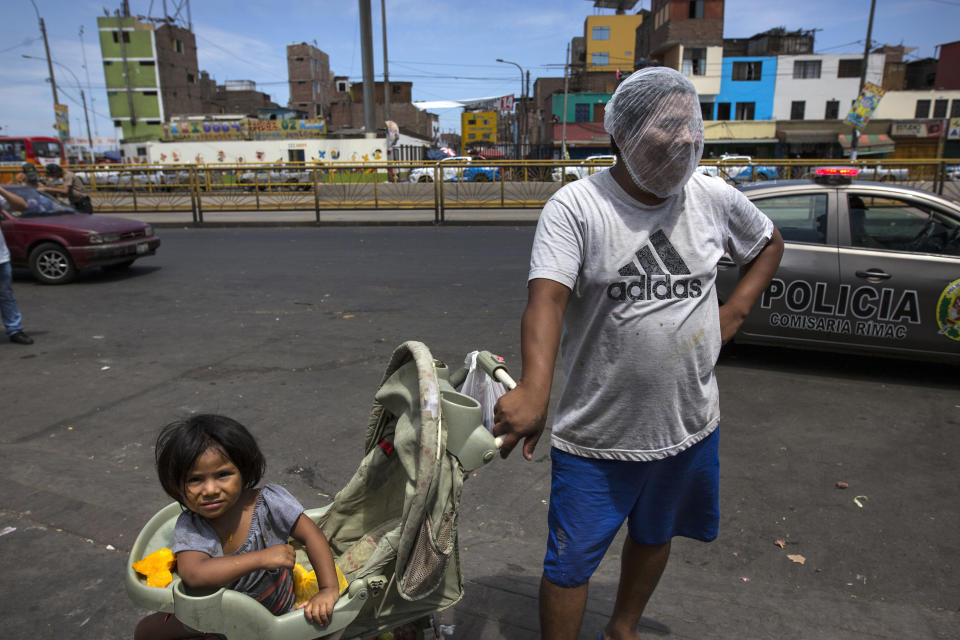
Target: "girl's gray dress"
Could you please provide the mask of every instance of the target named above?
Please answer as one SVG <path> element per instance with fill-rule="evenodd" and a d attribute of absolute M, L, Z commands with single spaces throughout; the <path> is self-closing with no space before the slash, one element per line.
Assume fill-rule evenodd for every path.
<path fill-rule="evenodd" d="M 287 543 L 294 525 L 304 510 L 301 504 L 284 488 L 275 484 L 268 484 L 260 488 L 246 540 L 231 556 L 260 550 L 275 545 Z M 283 568 L 271 570 L 258 570 L 245 575 L 226 587 L 251 596 L 263 604 L 275 615 L 280 615 L 292 609 L 295 599 L 292 571 Z M 173 554 L 183 551 L 200 551 L 212 557 L 224 557 L 219 537 L 205 518 L 190 511 L 186 511 L 179 516 L 175 528 Z"/>

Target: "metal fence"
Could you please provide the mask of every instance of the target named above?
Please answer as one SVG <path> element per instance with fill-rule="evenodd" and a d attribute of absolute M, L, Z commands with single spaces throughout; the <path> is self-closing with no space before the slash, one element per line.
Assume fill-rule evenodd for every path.
<path fill-rule="evenodd" d="M 202 223 L 204 211 L 315 211 L 318 220 L 323 210 L 402 209 L 434 210 L 436 222 L 442 222 L 444 210 L 489 208 L 510 209 L 540 208 L 563 183 L 586 177 L 610 165 L 610 161 L 560 160 L 493 161 L 476 159 L 472 161 L 438 161 L 355 163 L 326 163 L 134 165 L 70 166 L 86 185 L 96 212 L 191 211 L 194 222 Z M 855 166 L 861 171 L 858 179 L 888 182 L 912 186 L 960 201 L 960 167 L 955 160 L 866 160 L 857 162 L 830 160 L 755 160 L 751 162 L 704 160 L 698 171 L 738 184 L 811 177 L 818 166 Z M 0 182 L 16 181 L 17 167 L 0 167 Z"/>

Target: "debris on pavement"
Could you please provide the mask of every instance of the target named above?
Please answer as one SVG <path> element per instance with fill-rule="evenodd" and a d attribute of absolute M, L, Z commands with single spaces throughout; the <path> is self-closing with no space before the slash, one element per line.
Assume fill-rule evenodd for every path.
<path fill-rule="evenodd" d="M 841 489 L 846 489 L 849 487 L 849 483 L 848 483 L 844 481 L 837 481 L 836 484 L 836 488 Z"/>
<path fill-rule="evenodd" d="M 802 555 L 798 554 L 788 554 L 787 557 L 792 561 L 799 564 L 804 565 L 807 559 Z"/>
<path fill-rule="evenodd" d="M 788 543 L 784 540 L 782 539 L 778 539 L 774 541 L 775 545 L 782 549 L 786 547 Z"/>
<path fill-rule="evenodd" d="M 864 495 L 857 495 L 853 500 L 856 505 L 860 508 L 863 508 L 863 501 L 867 501 L 868 497 Z"/>
<path fill-rule="evenodd" d="M 0 536 L 6 535 L 15 531 L 16 531 L 16 527 L 12 527 L 8 526 L 0 530 Z"/>

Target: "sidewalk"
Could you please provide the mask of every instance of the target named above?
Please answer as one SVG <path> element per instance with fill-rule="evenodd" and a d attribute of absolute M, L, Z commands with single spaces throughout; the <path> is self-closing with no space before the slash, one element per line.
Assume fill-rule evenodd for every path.
<path fill-rule="evenodd" d="M 316 212 L 311 210 L 213 211 L 203 211 L 202 223 L 195 223 L 191 211 L 104 212 L 100 215 L 116 216 L 147 222 L 156 227 L 183 227 L 187 226 L 210 227 L 247 226 L 317 226 L 414 225 L 434 225 L 436 221 L 434 209 L 406 209 L 340 210 L 321 210 L 318 223 Z M 445 209 L 442 225 L 536 225 L 540 212 L 540 208 L 516 209 L 485 208 L 481 209 Z"/>

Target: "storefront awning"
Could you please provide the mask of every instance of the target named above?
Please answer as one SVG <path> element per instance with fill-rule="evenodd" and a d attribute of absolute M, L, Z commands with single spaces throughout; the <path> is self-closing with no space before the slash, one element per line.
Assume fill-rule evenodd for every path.
<path fill-rule="evenodd" d="M 818 130 L 812 130 L 778 131 L 777 134 L 786 144 L 811 144 L 834 143 L 837 141 L 837 130 L 820 129 Z"/>
<path fill-rule="evenodd" d="M 860 134 L 857 146 L 857 151 L 858 155 L 867 155 L 891 153 L 895 148 L 895 143 L 887 134 Z M 845 134 L 838 134 L 838 140 L 843 148 L 844 155 L 850 155 L 851 135 Z"/>

